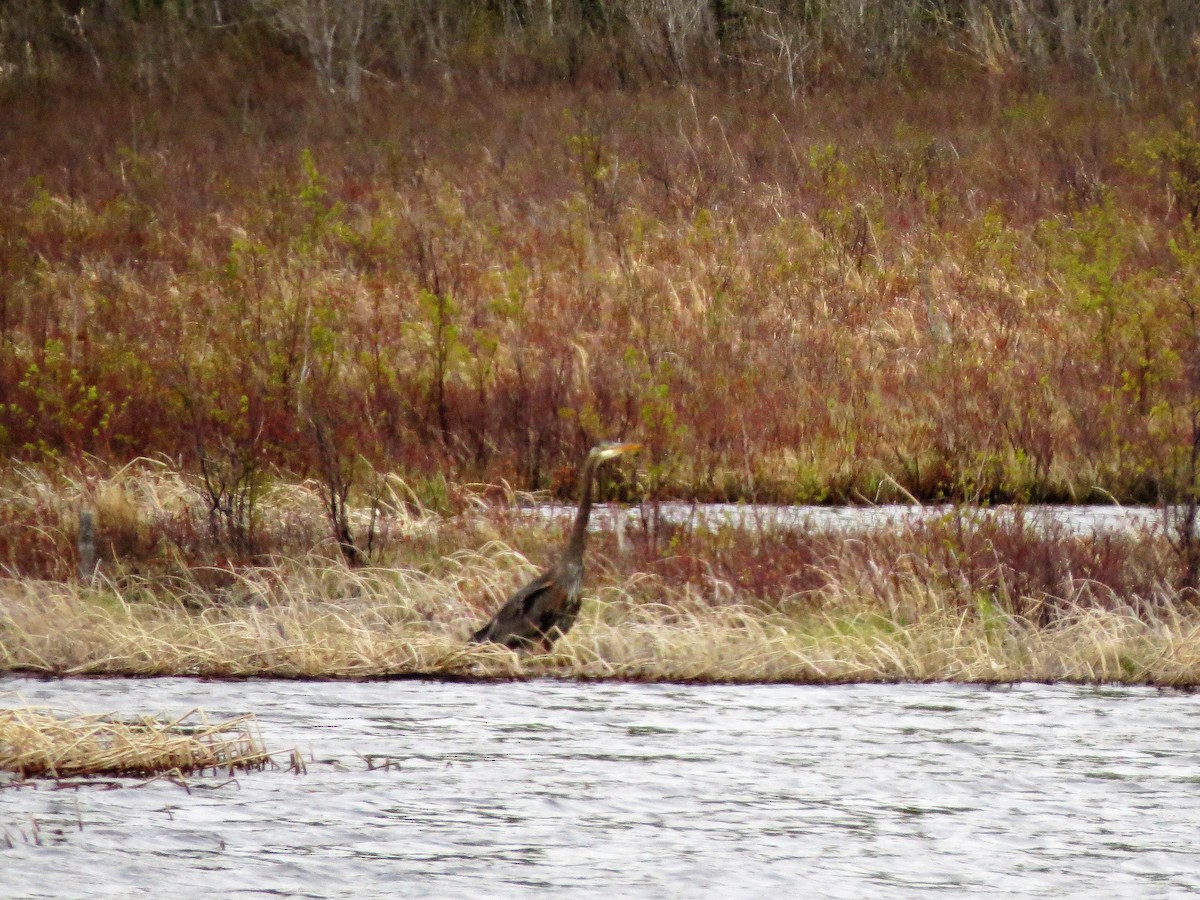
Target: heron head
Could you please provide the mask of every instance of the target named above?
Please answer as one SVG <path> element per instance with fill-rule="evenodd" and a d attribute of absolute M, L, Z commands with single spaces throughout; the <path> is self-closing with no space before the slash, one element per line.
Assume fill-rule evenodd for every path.
<path fill-rule="evenodd" d="M 593 457 L 597 463 L 603 462 L 623 455 L 632 453 L 641 449 L 642 444 L 636 443 L 606 441 L 598 445 L 591 450 L 589 455 Z"/>

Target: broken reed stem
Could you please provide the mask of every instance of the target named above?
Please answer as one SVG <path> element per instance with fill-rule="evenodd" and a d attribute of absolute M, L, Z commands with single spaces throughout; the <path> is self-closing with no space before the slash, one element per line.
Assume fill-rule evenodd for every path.
<path fill-rule="evenodd" d="M 0 770 L 15 773 L 18 778 L 92 776 L 146 777 L 159 775 L 260 770 L 273 763 L 252 726 L 255 718 L 249 714 L 214 723 L 198 708 L 168 722 L 148 716 L 123 721 L 110 715 L 64 715 L 44 708 L 22 707 L 0 710 Z"/>

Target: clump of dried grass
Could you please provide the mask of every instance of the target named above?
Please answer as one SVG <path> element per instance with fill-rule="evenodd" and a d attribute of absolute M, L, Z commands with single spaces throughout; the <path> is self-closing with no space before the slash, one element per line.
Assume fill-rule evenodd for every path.
<path fill-rule="evenodd" d="M 0 770 L 15 773 L 20 779 L 44 776 L 54 778 L 101 775 L 143 777 L 167 773 L 187 774 L 211 771 L 260 770 L 272 762 L 253 726 L 253 716 L 245 715 L 218 722 L 210 722 L 202 711 L 194 710 L 169 722 L 145 716 L 129 721 L 101 715 L 66 716 L 44 708 L 22 707 L 0 710 Z"/>

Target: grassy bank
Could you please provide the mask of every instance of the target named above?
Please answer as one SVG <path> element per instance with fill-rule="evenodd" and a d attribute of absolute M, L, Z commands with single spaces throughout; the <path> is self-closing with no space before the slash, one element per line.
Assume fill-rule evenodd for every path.
<path fill-rule="evenodd" d="M 464 645 L 465 638 L 484 616 L 477 594 L 453 596 L 463 581 L 392 571 L 350 579 L 342 569 L 314 572 L 310 577 L 351 588 L 348 599 L 313 599 L 303 577 L 287 578 L 274 569 L 244 577 L 243 584 L 254 599 L 242 605 L 191 609 L 167 588 L 152 601 L 124 602 L 119 589 L 86 590 L 47 583 L 0 584 L 0 667 L 7 671 L 69 676 L 90 675 L 322 678 L 418 676 L 480 679 L 538 677 L 648 681 L 833 683 L 867 681 L 1077 681 L 1188 686 L 1200 683 L 1200 615 L 1160 605 L 1151 613 L 1061 605 L 1050 625 L 1011 615 L 982 597 L 972 607 L 913 581 L 884 602 L 869 596 L 808 597 L 802 610 L 766 609 L 756 604 L 712 603 L 674 591 L 647 573 L 598 585 L 577 628 L 551 655 L 521 657 L 504 649 Z M 405 580 L 418 580 L 439 599 L 433 604 L 402 593 Z M 479 560 L 476 568 L 493 578 L 495 565 Z"/>
<path fill-rule="evenodd" d="M 964 508 L 885 529 L 766 531 L 660 525 L 592 536 L 586 602 L 579 624 L 549 655 L 519 656 L 502 648 L 466 645 L 467 636 L 561 546 L 566 524 L 527 516 L 511 508 L 464 501 L 458 513 L 436 514 L 403 506 L 377 510 L 377 544 L 368 563 L 351 567 L 330 537 L 316 485 L 277 486 L 257 511 L 274 543 L 255 559 L 238 559 L 209 532 L 181 527 L 180 522 L 203 520 L 202 487 L 184 477 L 151 467 L 124 471 L 91 486 L 103 497 L 122 492 L 122 517 L 97 509 L 97 574 L 81 581 L 70 570 L 80 497 L 31 478 L 9 496 L 32 503 L 17 517 L 44 542 L 41 559 L 68 562 L 55 578 L 35 556 L 8 557 L 0 591 L 0 670 L 61 675 L 168 675 L 345 678 L 412 676 L 475 678 L 549 677 L 706 682 L 929 680 L 996 682 L 1019 680 L 1118 681 L 1182 686 L 1200 683 L 1200 616 L 1181 587 L 1187 571 L 1176 547 L 1156 533 L 1079 535 L 1023 514 L 996 516 Z"/>

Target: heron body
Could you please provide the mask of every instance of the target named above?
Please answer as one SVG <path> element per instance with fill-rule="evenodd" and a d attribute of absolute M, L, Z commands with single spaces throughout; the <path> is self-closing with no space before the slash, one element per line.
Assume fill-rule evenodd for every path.
<path fill-rule="evenodd" d="M 593 448 L 589 453 L 583 468 L 581 494 L 577 515 L 566 547 L 555 564 L 512 595 L 492 619 L 472 636 L 471 641 L 499 643 L 513 649 L 526 650 L 539 649 L 548 652 L 555 642 L 569 631 L 578 616 L 582 601 L 580 593 L 584 569 L 583 560 L 595 473 L 601 463 L 641 448 L 639 444 L 619 443 L 605 443 Z"/>

